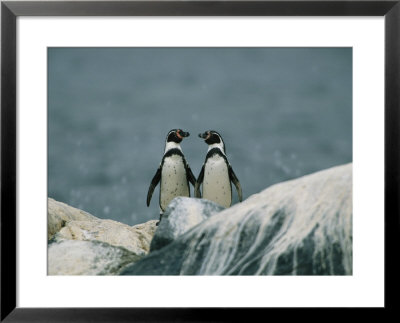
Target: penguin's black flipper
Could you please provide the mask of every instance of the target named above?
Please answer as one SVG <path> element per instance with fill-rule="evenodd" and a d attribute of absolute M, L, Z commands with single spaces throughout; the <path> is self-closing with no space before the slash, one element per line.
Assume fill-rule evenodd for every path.
<path fill-rule="evenodd" d="M 184 162 L 184 163 L 186 171 L 187 180 L 188 180 L 194 187 L 196 183 L 196 179 L 189 165 L 186 161 L 185 159 Z"/>
<path fill-rule="evenodd" d="M 150 201 L 152 197 L 153 192 L 155 188 L 158 184 L 161 178 L 161 164 L 159 168 L 158 168 L 156 173 L 153 178 L 149 187 L 148 193 L 147 196 L 147 206 L 151 205 L 150 204 Z"/>
<path fill-rule="evenodd" d="M 204 170 L 205 166 L 203 164 L 203 166 L 196 182 L 195 187 L 195 197 L 197 198 L 201 198 L 200 185 L 202 184 L 204 177 Z"/>
<path fill-rule="evenodd" d="M 235 186 L 238 193 L 239 200 L 241 203 L 242 199 L 242 191 L 240 183 L 233 170 L 231 166 L 229 164 L 229 175 L 230 179 L 233 183 Z"/>

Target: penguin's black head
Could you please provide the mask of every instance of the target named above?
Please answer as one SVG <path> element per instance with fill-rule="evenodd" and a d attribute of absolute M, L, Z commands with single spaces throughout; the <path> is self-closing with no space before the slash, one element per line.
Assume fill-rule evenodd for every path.
<path fill-rule="evenodd" d="M 179 143 L 184 139 L 182 138 L 187 137 L 190 135 L 189 132 L 186 132 L 181 129 L 171 129 L 167 135 L 166 143 L 167 142 L 174 142 Z"/>
<path fill-rule="evenodd" d="M 204 139 L 207 144 L 209 145 L 216 144 L 220 144 L 225 152 L 225 146 L 222 138 L 220 134 L 216 131 L 212 130 L 207 130 L 209 131 L 205 131 L 203 134 L 199 134 L 199 137 Z"/>

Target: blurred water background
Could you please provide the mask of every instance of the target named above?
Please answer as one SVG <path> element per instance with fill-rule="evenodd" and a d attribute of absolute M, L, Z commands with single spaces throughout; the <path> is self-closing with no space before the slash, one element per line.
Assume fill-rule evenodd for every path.
<path fill-rule="evenodd" d="M 163 155 L 165 136 L 170 129 L 179 128 L 190 132 L 191 136 L 183 141 L 182 149 L 196 177 L 199 173 L 208 147 L 197 135 L 206 130 L 212 129 L 220 132 L 226 144 L 228 158 L 242 185 L 244 199 L 274 184 L 333 166 L 352 161 L 352 48 L 48 48 L 48 196 L 84 210 L 100 218 L 108 218 L 131 225 L 158 218 L 158 186 L 154 192 L 150 207 L 146 206 L 147 189 Z M 233 187 L 234 202 L 238 201 Z"/>

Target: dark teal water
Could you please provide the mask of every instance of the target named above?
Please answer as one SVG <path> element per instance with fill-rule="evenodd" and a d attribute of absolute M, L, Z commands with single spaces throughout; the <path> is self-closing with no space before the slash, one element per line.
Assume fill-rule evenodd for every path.
<path fill-rule="evenodd" d="M 196 134 L 211 129 L 219 131 L 224 139 L 229 160 L 242 185 L 244 198 L 256 193 L 273 184 L 337 165 L 352 162 L 352 50 L 348 48 L 50 48 L 48 52 L 48 126 L 48 191 L 49 196 L 89 212 L 98 217 L 114 219 L 131 225 L 158 218 L 158 187 L 155 191 L 150 207 L 146 207 L 146 197 L 149 184 L 162 158 L 165 136 L 170 129 L 178 127 L 190 132 L 191 136 L 182 143 L 182 148 L 194 174 L 198 175 L 208 147 Z M 238 198 L 234 190 L 234 202 Z"/>

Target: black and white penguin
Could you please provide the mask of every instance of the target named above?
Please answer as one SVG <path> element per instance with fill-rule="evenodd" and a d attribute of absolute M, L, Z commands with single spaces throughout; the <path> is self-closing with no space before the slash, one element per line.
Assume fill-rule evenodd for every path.
<path fill-rule="evenodd" d="M 152 195 L 155 188 L 160 181 L 159 207 L 160 205 L 160 221 L 162 214 L 173 198 L 180 196 L 190 197 L 190 188 L 189 181 L 194 187 L 196 180 L 183 154 L 180 144 L 184 137 L 188 137 L 190 134 L 180 129 L 174 129 L 169 131 L 166 138 L 164 154 L 159 167 L 151 182 L 147 196 L 147 206 L 149 206 Z"/>
<path fill-rule="evenodd" d="M 198 135 L 199 137 L 204 139 L 209 146 L 205 160 L 195 186 L 195 197 L 202 197 L 226 207 L 231 206 L 232 200 L 232 193 L 231 180 L 235 186 L 238 193 L 239 201 L 242 201 L 242 191 L 240 183 L 227 159 L 224 141 L 218 132 L 210 130 Z M 200 185 L 202 185 L 202 195 L 200 192 Z"/>

